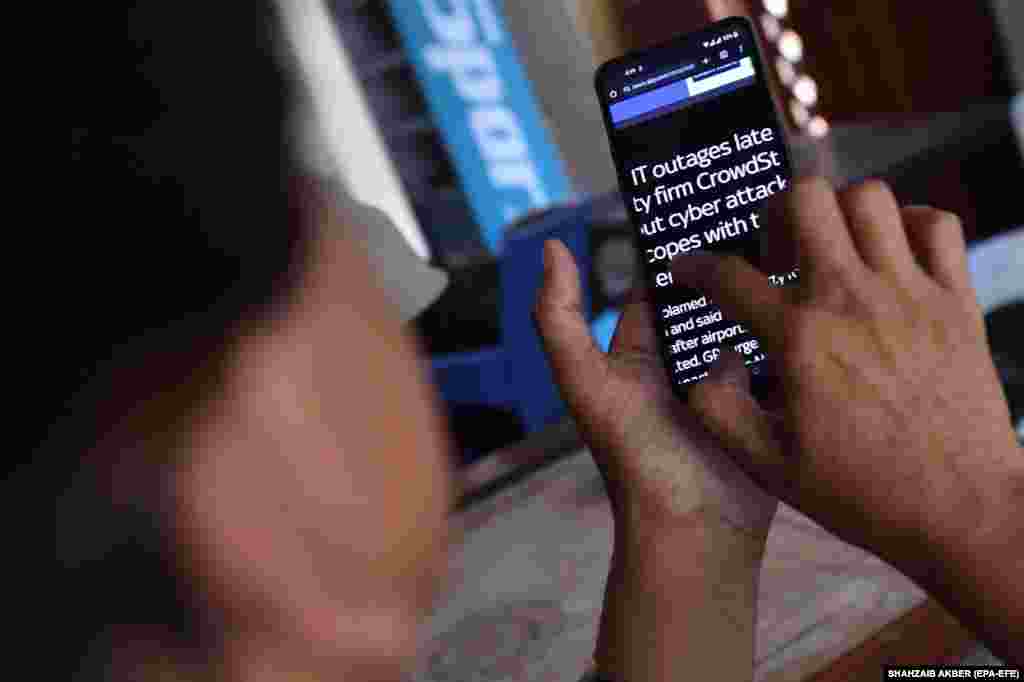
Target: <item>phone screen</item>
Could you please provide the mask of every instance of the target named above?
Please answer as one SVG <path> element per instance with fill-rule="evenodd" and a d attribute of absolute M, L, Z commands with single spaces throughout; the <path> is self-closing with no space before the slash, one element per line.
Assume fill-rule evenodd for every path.
<path fill-rule="evenodd" d="M 595 81 L 626 207 L 635 228 L 637 249 L 642 261 L 664 359 L 673 384 L 681 394 L 684 386 L 704 378 L 726 344 L 736 349 L 754 374 L 760 373 L 765 356 L 760 343 L 740 321 L 727 319 L 706 294 L 673 285 L 669 263 L 674 257 L 698 250 L 737 253 L 756 260 L 763 226 L 759 208 L 771 196 L 787 189 L 792 175 L 784 132 L 767 84 L 754 33 L 746 19 L 732 18 L 715 23 L 703 30 L 605 63 L 598 71 Z M 772 275 L 772 283 L 781 285 L 797 277 L 796 270 Z"/>

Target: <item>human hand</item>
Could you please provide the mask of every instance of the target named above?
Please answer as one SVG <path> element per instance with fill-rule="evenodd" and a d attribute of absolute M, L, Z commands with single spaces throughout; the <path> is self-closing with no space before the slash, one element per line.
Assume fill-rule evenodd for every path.
<path fill-rule="evenodd" d="M 779 380 L 778 411 L 771 413 L 733 383 L 703 383 L 693 387 L 689 403 L 707 427 L 740 456 L 736 461 L 768 489 L 849 541 L 876 552 L 941 593 L 956 582 L 947 569 L 967 575 L 959 591 L 974 589 L 1023 603 L 1019 589 L 1005 582 L 1005 571 L 1024 570 L 1020 549 L 1010 552 L 1008 546 L 1024 547 L 1024 458 L 1016 443 L 1008 410 L 986 343 L 982 316 L 969 280 L 962 229 L 956 216 L 929 208 L 901 208 L 883 182 L 866 182 L 837 195 L 824 180 L 814 179 L 795 183 L 780 205 L 801 270 L 801 284 L 792 290 L 770 287 L 766 276 L 742 259 L 699 255 L 678 257 L 673 264 L 674 281 L 706 291 L 728 316 L 746 323 L 762 341 Z M 987 553 L 1010 563 L 994 569 L 969 558 Z M 950 562 L 938 569 L 930 557 Z"/>
<path fill-rule="evenodd" d="M 688 407 L 677 399 L 669 385 L 651 319 L 649 303 L 638 294 L 625 306 L 607 355 L 596 346 L 581 310 L 582 297 L 577 268 L 570 252 L 561 242 L 549 241 L 545 246 L 545 282 L 538 299 L 535 316 L 557 382 L 604 477 L 617 523 L 632 533 L 655 532 L 658 527 L 699 520 L 725 524 L 763 542 L 777 503 L 737 468 Z M 731 360 L 719 364 L 710 382 L 746 385 L 749 376 L 738 356 L 732 354 Z"/>
<path fill-rule="evenodd" d="M 570 252 L 558 241 L 545 246 L 545 280 L 535 314 L 557 382 L 605 479 L 615 521 L 615 543 L 595 657 L 601 671 L 621 679 L 668 680 L 695 675 L 747 680 L 752 677 L 757 580 L 769 526 L 777 503 L 743 474 L 671 389 L 659 351 L 648 302 L 637 297 L 625 307 L 608 355 L 597 348 L 583 315 L 579 276 Z M 707 381 L 714 383 L 733 383 L 745 391 L 749 376 L 739 356 L 731 353 Z"/>

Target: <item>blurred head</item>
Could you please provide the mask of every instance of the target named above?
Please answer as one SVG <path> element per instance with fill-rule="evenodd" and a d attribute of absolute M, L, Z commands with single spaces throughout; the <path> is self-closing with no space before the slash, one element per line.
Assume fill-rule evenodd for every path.
<path fill-rule="evenodd" d="M 60 312 L 60 333 L 74 341 L 54 363 L 46 399 L 38 408 L 49 428 L 25 475 L 58 492 L 58 557 L 73 573 L 70 583 L 80 601 L 80 633 L 93 665 L 215 665 L 218 676 L 252 678 L 289 672 L 391 677 L 416 650 L 415 628 L 431 603 L 444 567 L 450 487 L 446 436 L 414 346 L 372 279 L 364 257 L 346 241 L 345 219 L 310 182 L 299 179 L 286 152 L 285 122 L 291 88 L 273 51 L 274 14 L 269 4 L 149 3 L 88 8 L 72 73 L 72 197 L 77 222 L 60 229 L 50 250 L 69 257 L 50 264 L 63 286 L 39 307 Z"/>

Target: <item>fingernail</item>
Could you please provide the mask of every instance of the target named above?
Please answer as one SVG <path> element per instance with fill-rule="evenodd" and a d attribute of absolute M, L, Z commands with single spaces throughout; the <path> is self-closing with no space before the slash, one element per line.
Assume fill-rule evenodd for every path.
<path fill-rule="evenodd" d="M 553 266 L 553 260 L 552 249 L 556 248 L 552 239 L 549 239 L 544 242 L 542 253 L 543 267 L 545 277 L 547 277 L 549 272 Z"/>

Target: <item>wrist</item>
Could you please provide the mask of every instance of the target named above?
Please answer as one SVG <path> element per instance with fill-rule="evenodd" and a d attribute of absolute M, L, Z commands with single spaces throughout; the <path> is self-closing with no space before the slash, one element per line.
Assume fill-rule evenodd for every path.
<path fill-rule="evenodd" d="M 714 599 L 716 590 L 728 592 L 736 585 L 747 586 L 757 580 L 765 550 L 764 541 L 717 520 L 695 518 L 686 523 L 680 521 L 673 526 L 656 528 L 631 526 L 626 529 L 617 529 L 608 587 L 630 592 L 637 588 L 649 594 L 662 593 L 658 599 Z M 737 598 L 728 600 L 731 605 L 746 606 L 746 600 Z"/>
<path fill-rule="evenodd" d="M 926 590 L 936 595 L 951 592 L 952 584 L 967 577 L 967 573 L 993 566 L 1002 559 L 1013 561 L 1019 552 L 1010 548 L 1024 546 L 1024 515 L 1019 513 L 1024 506 L 1024 450 L 1014 444 L 1007 448 L 973 449 L 986 455 L 977 457 L 957 475 L 949 475 L 944 486 L 932 486 L 915 523 L 900 531 L 890 528 L 875 534 L 879 542 L 873 546 L 864 545 L 916 581 Z M 973 589 L 965 586 L 957 589 Z"/>
<path fill-rule="evenodd" d="M 1001 552 L 1010 538 L 1021 534 L 1024 517 L 1020 512 L 1024 505 L 1024 449 L 1013 443 L 1007 447 L 988 450 L 989 457 L 973 459 L 970 470 L 960 473 L 950 484 L 950 488 L 926 510 L 926 521 L 922 524 L 923 544 L 936 556 L 952 556 L 983 555 Z"/>
<path fill-rule="evenodd" d="M 973 476 L 971 502 L 975 508 L 965 512 L 963 500 L 949 507 L 951 513 L 935 526 L 934 534 L 919 557 L 908 559 L 899 567 L 947 608 L 998 656 L 1014 663 L 1020 663 L 1019 642 L 1024 640 L 1024 587 L 1019 578 L 1024 570 L 1024 469 L 1024 449 L 1015 447 L 1007 466 L 992 472 L 997 474 L 980 487 L 981 477 Z M 958 506 L 964 519 L 954 520 Z"/>
<path fill-rule="evenodd" d="M 717 674 L 730 667 L 728 678 L 744 679 L 752 675 L 753 641 L 758 576 L 765 543 L 722 522 L 696 515 L 667 524 L 642 524 L 618 528 L 595 656 L 599 670 L 613 679 L 677 679 L 705 671 Z"/>
<path fill-rule="evenodd" d="M 679 553 L 691 553 L 694 547 L 700 547 L 706 560 L 745 566 L 755 570 L 759 569 L 767 541 L 771 514 L 766 523 L 750 527 L 735 523 L 725 518 L 717 510 L 702 508 L 683 515 L 668 515 L 648 513 L 636 506 L 621 510 L 615 517 L 614 553 L 618 557 L 628 556 L 656 567 L 675 564 Z"/>

